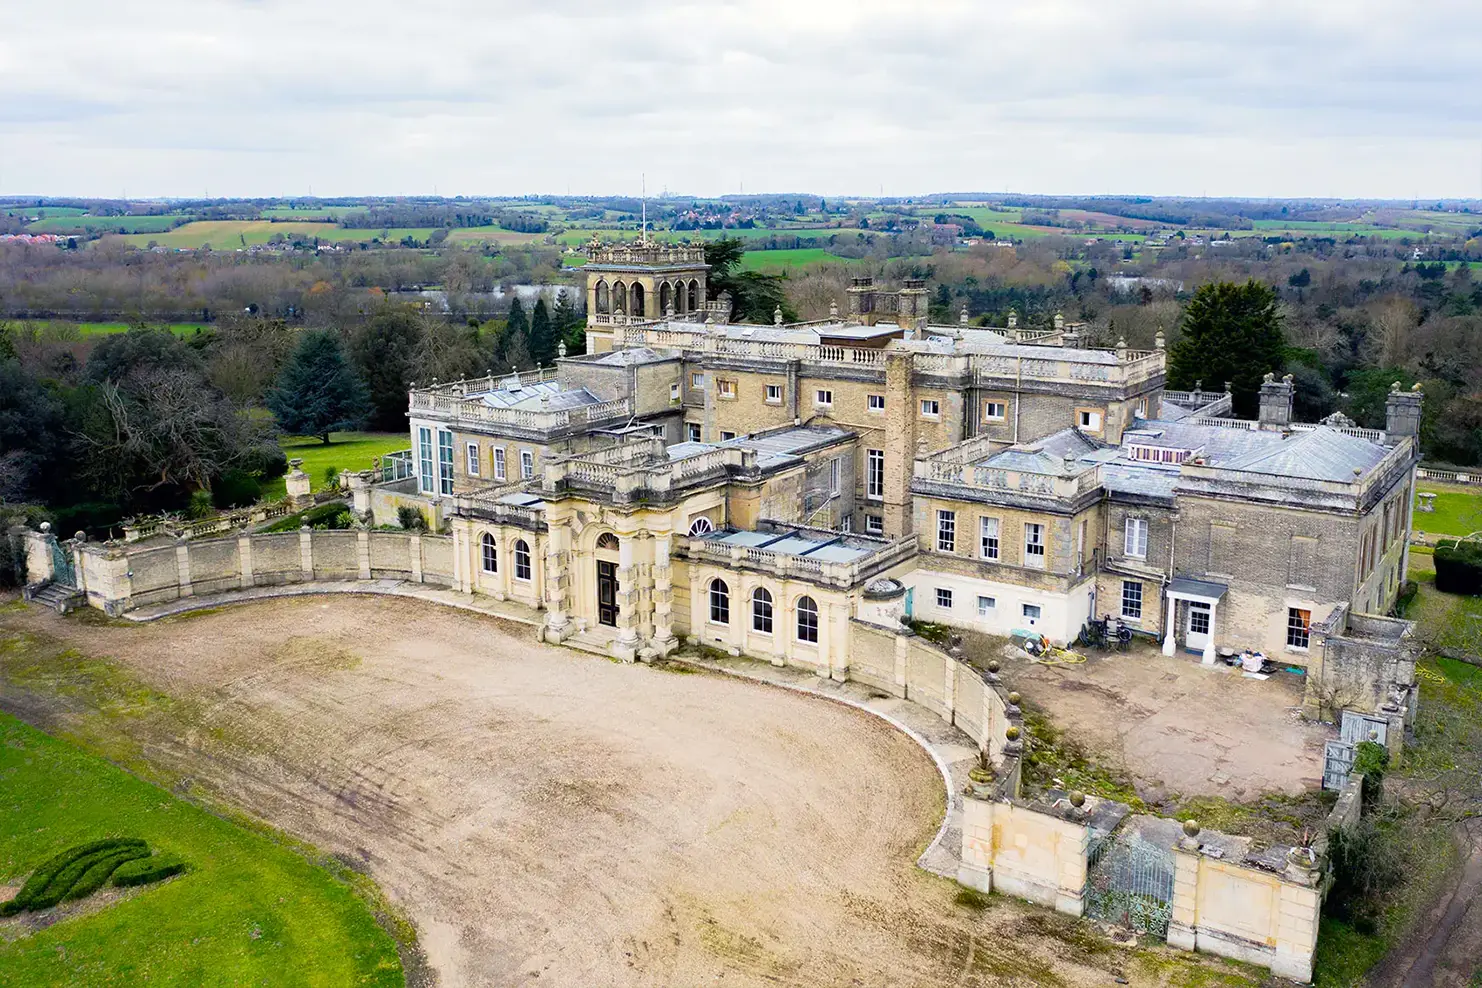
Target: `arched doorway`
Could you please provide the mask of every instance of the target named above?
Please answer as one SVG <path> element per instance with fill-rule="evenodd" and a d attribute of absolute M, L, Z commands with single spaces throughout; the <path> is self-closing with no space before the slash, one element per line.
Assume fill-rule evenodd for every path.
<path fill-rule="evenodd" d="M 627 310 L 627 289 L 623 282 L 617 280 L 612 289 L 612 301 L 613 313 L 619 315 L 626 314 Z"/>
<path fill-rule="evenodd" d="M 659 311 L 660 315 L 667 315 L 671 307 L 673 299 L 671 291 L 671 287 L 669 283 L 665 282 L 660 285 L 659 292 Z"/>
<path fill-rule="evenodd" d="M 645 294 L 643 285 L 639 283 L 635 283 L 632 287 L 631 292 L 632 304 L 631 302 L 630 315 L 641 318 L 646 316 L 645 303 Z"/>
<path fill-rule="evenodd" d="M 596 615 L 598 624 L 616 628 L 618 615 L 617 594 L 618 589 L 617 572 L 620 544 L 618 538 L 612 532 L 603 532 L 596 540 L 594 550 L 595 564 Z"/>
<path fill-rule="evenodd" d="M 688 290 L 688 308 L 690 312 L 698 311 L 700 306 L 699 295 L 699 286 L 697 280 L 690 280 Z"/>
<path fill-rule="evenodd" d="M 609 314 L 610 310 L 610 301 L 609 288 L 605 280 L 600 280 L 597 285 L 595 291 L 595 304 L 596 312 L 600 314 Z"/>

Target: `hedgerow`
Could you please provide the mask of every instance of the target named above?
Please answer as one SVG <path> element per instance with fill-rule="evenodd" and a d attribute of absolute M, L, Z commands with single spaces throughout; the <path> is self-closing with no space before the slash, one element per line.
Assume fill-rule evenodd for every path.
<path fill-rule="evenodd" d="M 117 887 L 137 886 L 163 880 L 185 870 L 185 862 L 171 854 L 161 854 L 152 857 L 135 859 L 122 864 L 112 875 L 112 884 Z"/>
<path fill-rule="evenodd" d="M 78 900 L 87 897 L 107 883 L 118 867 L 128 861 L 146 858 L 151 854 L 146 846 L 119 849 L 94 860 L 92 864 L 62 897 L 64 901 Z"/>
<path fill-rule="evenodd" d="M 74 884 L 85 868 L 79 869 L 61 885 L 63 874 L 84 859 L 90 858 L 101 853 L 131 846 L 145 847 L 145 842 L 137 838 L 108 838 L 67 849 L 49 859 L 36 869 L 14 898 L 0 907 L 0 915 L 12 915 L 25 910 L 45 908 L 60 900 L 61 895 Z M 43 905 L 34 905 L 37 901 L 46 897 L 50 889 L 54 884 L 62 887 L 56 899 Z"/>
<path fill-rule="evenodd" d="M 117 887 L 137 886 L 161 880 L 181 872 L 186 864 L 172 854 L 153 855 L 145 840 L 137 838 L 108 838 L 67 849 L 49 859 L 35 870 L 14 898 L 0 906 L 0 917 L 50 908 L 63 901 L 79 900 L 93 893 L 110 881 Z"/>

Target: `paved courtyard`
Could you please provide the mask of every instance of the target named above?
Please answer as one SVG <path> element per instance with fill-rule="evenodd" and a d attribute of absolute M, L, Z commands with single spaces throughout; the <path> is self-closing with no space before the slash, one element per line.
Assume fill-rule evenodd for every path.
<path fill-rule="evenodd" d="M 1294 794 L 1320 786 L 1324 739 L 1337 736 L 1333 728 L 1301 719 L 1302 677 L 1282 672 L 1263 680 L 1248 679 L 1226 666 L 1205 667 L 1192 655 L 1163 656 L 1157 648 L 1139 644 L 1125 653 L 1091 654 L 1085 664 L 1048 665 L 1005 659 L 1005 679 L 1086 747 L 1094 760 L 1129 772 L 1144 799 L 1155 803 L 1167 796 L 1217 795 L 1240 801 L 1271 792 Z M 982 650 L 986 639 L 974 639 L 971 644 Z"/>
<path fill-rule="evenodd" d="M 626 665 L 533 642 L 528 629 L 411 600 L 360 597 L 277 599 L 138 626 L 56 616 L 33 608 L 0 614 L 0 627 L 62 640 L 90 656 L 108 657 L 172 700 L 104 722 L 79 704 L 76 691 L 5 688 L 0 704 L 46 727 L 79 727 L 95 738 L 122 731 L 153 764 L 314 843 L 367 872 L 408 913 L 441 985 L 929 985 L 1104 984 L 1123 974 L 1134 984 L 1156 984 L 1119 951 L 1074 949 L 1053 933 L 1060 918 L 995 897 L 984 914 L 953 903 L 957 887 L 913 866 L 943 820 L 944 788 L 938 771 L 920 747 L 874 717 L 840 705 L 727 677 Z"/>

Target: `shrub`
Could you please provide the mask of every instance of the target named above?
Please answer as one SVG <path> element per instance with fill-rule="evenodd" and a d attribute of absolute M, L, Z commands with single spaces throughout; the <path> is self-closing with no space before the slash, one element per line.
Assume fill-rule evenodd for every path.
<path fill-rule="evenodd" d="M 1352 771 L 1356 773 L 1362 773 L 1364 777 L 1362 800 L 1366 807 L 1374 805 L 1382 792 L 1384 775 L 1389 763 L 1390 753 L 1386 747 L 1374 741 L 1365 740 L 1355 745 L 1355 758 Z"/>
<path fill-rule="evenodd" d="M 242 469 L 248 473 L 254 475 L 261 481 L 269 481 L 285 475 L 288 470 L 288 456 L 276 443 L 264 443 L 253 447 L 243 458 Z"/>
<path fill-rule="evenodd" d="M 262 531 L 269 533 L 292 532 L 305 525 L 315 529 L 348 529 L 353 525 L 354 517 L 343 502 L 330 502 L 283 518 Z"/>
<path fill-rule="evenodd" d="M 261 498 L 262 488 L 258 478 L 245 470 L 233 468 L 223 472 L 212 485 L 212 495 L 215 505 L 222 509 L 250 506 Z"/>
<path fill-rule="evenodd" d="M 12 900 L 0 907 L 0 915 L 12 915 L 26 909 L 45 907 L 32 905 L 59 877 L 60 873 L 84 858 L 125 847 L 144 847 L 146 842 L 137 838 L 109 838 L 66 849 L 49 859 L 37 868 Z"/>
<path fill-rule="evenodd" d="M 401 528 L 410 531 L 425 531 L 429 528 L 424 514 L 417 508 L 403 505 L 397 508 L 397 517 Z"/>
<path fill-rule="evenodd" d="M 48 908 L 57 904 L 95 863 L 122 850 L 138 849 L 147 852 L 147 845 L 137 837 L 96 842 L 89 849 L 78 855 L 53 872 L 52 876 L 42 889 L 20 904 L 23 909 L 33 911 Z M 19 894 L 14 901 L 21 901 Z"/>
<path fill-rule="evenodd" d="M 1403 850 L 1369 818 L 1363 818 L 1353 826 L 1334 830 L 1329 833 L 1328 853 L 1332 866 L 1333 884 L 1324 908 L 1328 913 L 1348 922 L 1359 932 L 1369 934 L 1375 933 L 1382 917 L 1384 893 L 1402 883 L 1404 876 Z"/>
<path fill-rule="evenodd" d="M 1457 542 L 1437 545 L 1434 554 L 1437 589 L 1448 593 L 1466 595 L 1482 595 L 1482 542 Z"/>
<path fill-rule="evenodd" d="M 171 854 L 160 854 L 152 857 L 138 858 L 124 863 L 112 874 L 112 884 L 117 887 L 137 886 L 159 881 L 179 873 L 185 869 L 185 862 Z"/>
<path fill-rule="evenodd" d="M 187 515 L 191 518 L 196 519 L 209 517 L 215 513 L 215 508 L 211 491 L 207 490 L 198 490 L 191 494 L 186 510 Z"/>
<path fill-rule="evenodd" d="M 149 847 L 141 846 L 121 848 L 92 859 L 94 862 L 63 895 L 63 901 L 79 900 L 88 896 L 107 883 L 118 867 L 126 862 L 149 857 Z"/>

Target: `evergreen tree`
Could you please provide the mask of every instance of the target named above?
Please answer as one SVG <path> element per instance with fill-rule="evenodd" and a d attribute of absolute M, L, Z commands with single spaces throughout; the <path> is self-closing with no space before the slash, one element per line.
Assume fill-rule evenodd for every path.
<path fill-rule="evenodd" d="M 369 423 L 379 431 L 401 431 L 405 429 L 409 386 L 412 381 L 413 363 L 422 346 L 422 326 L 415 311 L 400 307 L 387 307 L 375 315 L 355 336 L 351 345 L 351 360 L 368 390 L 370 408 Z"/>
<path fill-rule="evenodd" d="M 528 341 L 528 334 L 510 331 L 506 331 L 504 339 L 503 352 L 504 363 L 508 365 L 509 369 L 516 371 L 527 370 L 533 367 L 534 362 L 529 350 Z"/>
<path fill-rule="evenodd" d="M 571 293 L 562 288 L 558 293 L 553 316 L 553 322 L 559 341 L 566 343 L 568 356 L 586 354 L 586 344 L 585 321 L 573 303 Z"/>
<path fill-rule="evenodd" d="M 525 311 L 519 298 L 516 294 L 512 300 L 507 319 L 507 333 L 510 337 L 517 336 L 524 338 L 528 351 L 530 329 Z"/>
<path fill-rule="evenodd" d="M 1226 282 L 1207 284 L 1199 289 L 1183 315 L 1181 338 L 1171 348 L 1168 361 L 1168 385 L 1178 389 L 1189 389 L 1200 379 L 1210 391 L 1231 382 L 1235 414 L 1249 418 L 1257 413 L 1260 382 L 1265 374 L 1279 372 L 1285 363 L 1286 347 L 1275 291 L 1253 280 L 1243 285 Z"/>
<path fill-rule="evenodd" d="M 543 366 L 552 364 L 556 358 L 558 338 L 551 321 L 543 295 L 536 302 L 531 316 L 529 340 L 529 347 L 532 358 Z"/>
<path fill-rule="evenodd" d="M 722 292 L 729 292 L 732 302 L 731 320 L 736 321 L 771 324 L 775 310 L 780 307 L 785 321 L 796 321 L 798 317 L 786 298 L 782 276 L 743 271 L 734 271 L 746 249 L 741 239 L 726 238 L 706 243 L 704 247 L 705 261 L 710 267 L 707 283 L 708 298 L 718 298 Z"/>
<path fill-rule="evenodd" d="M 330 331 L 316 330 L 304 333 L 297 348 L 289 359 L 274 388 L 268 393 L 267 404 L 282 429 L 292 435 L 317 436 L 327 445 L 330 432 L 352 430 L 362 426 L 369 408 L 369 399 L 365 388 L 345 358 L 338 337 Z"/>

